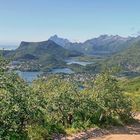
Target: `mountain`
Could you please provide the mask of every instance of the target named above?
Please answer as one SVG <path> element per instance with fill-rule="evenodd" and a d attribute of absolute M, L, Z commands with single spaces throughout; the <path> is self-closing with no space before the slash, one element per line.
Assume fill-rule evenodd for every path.
<path fill-rule="evenodd" d="M 140 37 L 138 37 L 134 39 L 129 42 L 129 47 L 120 52 L 119 52 L 112 56 L 107 59 L 108 60 L 103 61 L 103 63 L 108 65 L 109 66 L 119 66 L 123 68 L 123 70 L 128 71 L 136 72 L 140 72 Z"/>
<path fill-rule="evenodd" d="M 42 69 L 45 70 L 49 68 L 62 67 L 67 67 L 66 62 L 65 60 L 69 58 L 69 57 L 87 55 L 101 55 L 106 57 L 102 57 L 101 61 L 99 60 L 93 64 L 87 66 L 86 69 L 88 71 L 94 71 L 95 67 L 96 67 L 97 72 L 100 68 L 100 66 L 106 65 L 110 67 L 113 66 L 118 66 L 122 67 L 124 71 L 140 72 L 140 36 L 136 37 L 128 37 L 126 38 L 118 36 L 108 35 L 103 35 L 86 41 L 82 43 L 73 43 L 66 39 L 60 38 L 56 35 L 51 37 L 48 41 L 36 42 L 28 42 L 22 41 L 20 45 L 17 49 L 10 51 L 3 51 L 4 56 L 10 58 L 10 56 L 13 60 L 17 60 L 22 62 L 23 66 L 22 68 L 27 68 L 27 70 L 31 69 L 32 70 L 38 70 Z"/>
<path fill-rule="evenodd" d="M 67 39 L 64 39 L 59 37 L 56 35 L 52 36 L 48 39 L 53 41 L 54 41 L 54 42 L 63 47 L 65 47 L 67 43 L 68 44 L 71 42 Z"/>
<path fill-rule="evenodd" d="M 20 61 L 24 64 L 25 64 L 22 68 L 24 67 L 29 68 L 34 67 L 35 70 L 42 68 L 43 69 L 57 67 L 64 67 L 66 64 L 65 59 L 68 59 L 68 57 L 78 56 L 82 54 L 72 51 L 66 49 L 57 44 L 51 40 L 47 40 L 49 41 L 37 42 L 26 42 L 22 41 L 20 45 L 16 50 L 12 51 L 6 55 L 6 57 L 10 57 L 14 60 Z"/>
<path fill-rule="evenodd" d="M 124 38 L 117 35 L 116 36 L 110 35 L 112 36 L 106 35 L 102 35 L 97 38 L 92 39 L 85 41 L 82 45 L 82 50 L 89 54 L 112 54 L 118 52 L 127 47 L 126 45 L 125 47 L 125 43 L 126 43 L 130 40 L 132 39 L 130 38 Z"/>
<path fill-rule="evenodd" d="M 69 51 L 60 46 L 54 42 L 50 40 L 46 41 L 40 42 L 21 42 L 20 46 L 15 51 L 14 57 L 18 59 L 18 60 L 23 58 L 23 56 L 29 54 L 27 55 L 31 55 L 39 59 L 43 57 L 47 57 L 49 55 L 53 55 L 53 57 L 57 57 L 58 59 L 61 58 L 68 57 L 66 56 L 70 55 Z"/>
<path fill-rule="evenodd" d="M 121 51 L 127 48 L 128 48 L 135 38 L 133 37 L 123 37 L 116 35 L 102 35 L 96 38 L 93 38 L 88 40 L 84 42 L 79 43 L 75 42 L 74 43 L 69 41 L 70 40 L 59 37 L 56 35 L 53 36 L 48 39 L 54 42 L 60 46 L 62 46 L 64 48 L 74 52 L 77 54 L 78 53 L 82 53 L 86 55 L 111 55 Z M 38 43 L 32 42 L 22 42 L 20 46 L 24 45 L 24 47 L 27 46 L 29 47 L 28 43 L 30 46 L 34 46 L 39 44 L 44 46 L 44 45 L 46 41 L 43 42 Z"/>
<path fill-rule="evenodd" d="M 76 43 L 78 42 L 73 43 L 66 39 L 60 38 L 56 35 L 50 38 L 50 39 L 54 41 L 56 43 L 62 46 L 67 49 L 76 51 L 81 52 L 85 54 L 92 55 L 97 55 L 95 54 L 102 55 L 108 55 L 113 54 L 122 50 L 123 49 L 127 48 L 130 45 L 127 45 L 127 41 L 128 42 L 134 38 L 130 37 L 126 38 L 116 35 L 114 36 L 112 35 L 102 35 L 96 38 L 91 39 L 86 41 L 82 43 Z"/>

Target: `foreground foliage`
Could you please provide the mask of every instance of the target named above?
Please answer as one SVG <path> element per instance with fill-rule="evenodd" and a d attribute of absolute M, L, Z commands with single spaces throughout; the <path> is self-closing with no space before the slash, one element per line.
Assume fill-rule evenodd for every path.
<path fill-rule="evenodd" d="M 95 80 L 90 82 L 90 83 L 85 89 L 81 89 L 77 83 L 77 82 L 62 78 L 58 76 L 52 76 L 45 80 L 41 79 L 36 81 L 31 85 L 28 85 L 21 79 L 17 75 L 6 70 L 7 64 L 9 62 L 1 60 L 0 75 L 0 108 L 1 112 L 0 117 L 0 139 L 10 139 L 15 140 L 22 139 L 26 140 L 27 139 L 51 139 L 54 134 L 64 133 L 70 128 L 78 130 L 81 129 L 85 129 L 94 125 L 95 125 L 122 124 L 130 119 L 131 119 L 131 113 L 132 107 L 131 102 L 122 92 L 122 91 L 118 85 L 118 81 L 114 77 L 110 76 L 110 72 L 104 72 L 96 76 Z"/>
<path fill-rule="evenodd" d="M 28 137 L 27 130 L 26 131 L 27 126 L 39 120 L 42 115 L 42 113 L 40 107 L 40 101 L 38 98 L 37 94 L 33 93 L 29 86 L 15 74 L 10 72 L 5 71 L 6 66 L 4 65 L 8 62 L 6 60 L 4 64 L 3 62 L 1 69 L 0 70 L 0 111 L 1 109 L 0 118 L 0 136 L 4 139 L 21 139 L 19 138 L 25 139 Z"/>

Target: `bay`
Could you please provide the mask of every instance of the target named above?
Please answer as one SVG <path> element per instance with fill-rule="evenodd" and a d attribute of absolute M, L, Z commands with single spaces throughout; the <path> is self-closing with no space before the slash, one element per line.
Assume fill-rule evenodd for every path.
<path fill-rule="evenodd" d="M 24 71 L 16 71 L 19 76 L 24 80 L 30 83 L 34 80 L 35 80 L 44 72 L 39 72 L 29 71 L 30 72 L 26 71 L 22 72 Z"/>

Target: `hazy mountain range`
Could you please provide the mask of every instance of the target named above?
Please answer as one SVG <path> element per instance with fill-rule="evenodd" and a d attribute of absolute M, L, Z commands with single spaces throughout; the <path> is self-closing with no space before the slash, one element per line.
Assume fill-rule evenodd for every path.
<path fill-rule="evenodd" d="M 103 55 L 115 53 L 122 50 L 123 49 L 127 48 L 129 45 L 128 46 L 129 41 L 133 40 L 135 38 L 131 37 L 126 38 L 116 35 L 117 36 L 109 35 L 111 36 L 107 35 L 102 35 L 96 38 L 91 39 L 86 41 L 82 43 L 73 43 L 66 39 L 60 38 L 56 35 L 55 35 L 51 37 L 50 36 L 50 41 L 51 40 L 67 49 L 71 50 L 75 50 L 83 53 L 86 54 L 92 55 L 92 54 L 96 55 L 94 54 L 105 54 Z"/>
<path fill-rule="evenodd" d="M 97 38 L 94 38 L 86 41 L 82 43 L 72 43 L 66 39 L 64 39 L 60 38 L 55 35 L 55 36 L 49 38 L 58 44 L 61 45 L 65 48 L 71 50 L 75 50 L 83 53 L 86 55 L 98 55 L 109 56 L 109 57 L 104 59 L 101 63 L 101 65 L 114 66 L 119 66 L 123 68 L 126 71 L 140 72 L 140 36 L 136 37 L 129 37 L 125 38 L 117 35 L 116 36 L 110 35 L 102 35 Z M 64 40 L 63 42 L 62 44 L 62 40 Z M 94 64 L 93 66 L 95 66 Z"/>
<path fill-rule="evenodd" d="M 118 66 L 123 67 L 123 69 L 127 71 L 140 72 L 140 37 L 138 37 L 130 41 L 128 47 L 120 52 L 117 53 L 105 60 L 104 63 L 105 63 L 109 66 Z"/>
<path fill-rule="evenodd" d="M 66 65 L 65 59 L 67 59 L 74 56 L 93 55 L 95 56 L 98 55 L 102 56 L 104 59 L 101 64 L 106 64 L 109 66 L 118 65 L 122 67 L 126 70 L 135 71 L 140 71 L 140 37 L 129 37 L 125 38 L 117 35 L 116 36 L 110 35 L 102 35 L 96 38 L 91 39 L 86 41 L 82 43 L 75 43 L 71 42 L 67 39 L 65 39 L 61 38 L 56 35 L 53 36 L 48 39 L 50 40 L 39 42 L 28 42 L 22 41 L 20 45 L 17 49 L 10 51 L 3 51 L 4 56 L 9 58 L 10 57 L 14 59 L 15 60 L 25 61 L 27 62 L 34 67 L 34 64 L 43 68 L 47 67 L 51 68 L 52 67 L 65 67 Z M 107 56 L 108 58 L 105 57 Z"/>

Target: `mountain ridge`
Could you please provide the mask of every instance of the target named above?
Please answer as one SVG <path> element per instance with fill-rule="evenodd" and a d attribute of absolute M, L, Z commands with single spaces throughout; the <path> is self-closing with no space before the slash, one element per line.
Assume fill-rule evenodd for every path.
<path fill-rule="evenodd" d="M 113 64 L 124 67 L 125 70 L 139 71 L 139 63 L 140 55 L 139 57 L 140 51 L 139 47 L 140 45 L 140 36 L 136 37 L 129 37 L 127 38 L 121 37 L 117 35 L 116 36 L 110 35 L 103 35 L 96 38 L 90 39 L 82 43 L 73 43 L 66 39 L 65 38 L 63 42 L 63 38 L 60 38 L 60 42 L 61 44 L 62 42 L 66 45 L 62 46 L 58 44 L 60 43 L 56 43 L 57 42 L 59 42 L 59 37 L 55 35 L 56 36 L 50 37 L 58 40 L 55 42 L 50 39 L 46 41 L 36 42 L 30 42 L 22 41 L 19 47 L 13 51 L 4 51 L 3 54 L 7 57 L 11 57 L 15 60 L 18 60 L 27 62 L 27 61 L 36 63 L 38 65 L 43 65 L 43 67 L 63 67 L 67 66 L 65 60 L 69 58 L 69 57 L 86 55 L 85 56 L 91 55 L 95 56 L 96 55 L 103 56 L 102 58 L 104 59 L 103 64 L 107 64 L 108 66 L 112 66 Z M 107 59 L 105 58 L 108 57 Z"/>
<path fill-rule="evenodd" d="M 95 38 L 89 39 L 84 42 L 78 42 L 80 43 L 76 42 L 71 42 L 67 39 L 60 38 L 56 35 L 50 38 L 52 40 L 56 43 L 63 46 L 63 47 L 67 49 L 81 52 L 85 54 L 92 55 L 97 53 L 102 54 L 110 54 L 115 53 L 121 50 L 122 48 L 123 50 L 123 44 L 124 46 L 126 42 L 132 39 L 134 39 L 134 37 L 122 37 L 118 35 L 106 35 L 106 34 Z"/>
<path fill-rule="evenodd" d="M 50 68 L 61 67 L 65 67 L 66 65 L 65 59 L 67 59 L 70 57 L 82 55 L 82 54 L 77 52 L 68 50 L 59 45 L 54 42 L 50 40 L 46 40 L 48 41 L 34 42 L 28 42 L 22 41 L 19 47 L 13 51 L 10 51 L 6 53 L 2 53 L 5 54 L 5 57 L 12 58 L 12 60 L 18 61 L 22 62 L 22 69 L 30 70 L 30 66 L 33 70 L 38 70 L 42 69 L 45 70 Z"/>

